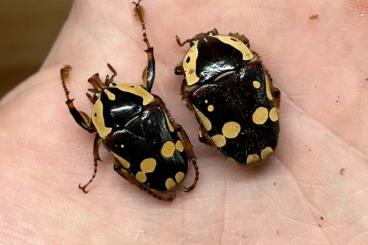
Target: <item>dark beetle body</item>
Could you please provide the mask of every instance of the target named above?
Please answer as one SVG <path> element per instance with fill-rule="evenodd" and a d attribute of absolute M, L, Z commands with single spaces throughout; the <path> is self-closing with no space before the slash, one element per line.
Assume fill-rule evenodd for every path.
<path fill-rule="evenodd" d="M 135 85 L 120 84 L 114 87 L 108 88 L 102 91 L 101 95 L 95 106 L 92 119 L 104 144 L 118 160 L 115 164 L 114 168 L 119 173 L 125 171 L 134 178 L 152 190 L 160 191 L 164 192 L 170 190 L 182 181 L 188 170 L 188 157 L 184 151 L 181 133 L 174 129 L 173 122 L 171 122 L 164 106 L 159 98 L 145 91 L 142 87 Z M 102 112 L 99 108 L 103 105 Z M 109 132 L 105 137 L 106 132 Z"/>
<path fill-rule="evenodd" d="M 165 105 L 158 96 L 151 93 L 155 75 L 155 62 L 153 50 L 148 40 L 139 0 L 134 2 L 136 13 L 142 25 L 143 39 L 147 46 L 146 50 L 148 62 L 142 76 L 144 84 L 140 85 L 132 84 L 116 84 L 113 79 L 117 74 L 114 68 L 108 64 L 109 69 L 113 72 L 113 76 L 107 76 L 103 83 L 98 74 L 93 75 L 88 81 L 94 87 L 88 90 L 93 94 L 87 93 L 88 99 L 92 102 L 93 106 L 91 117 L 76 108 L 73 103 L 74 99 L 70 98 L 66 83 L 71 69 L 68 65 L 61 69 L 61 75 L 62 83 L 66 97 L 66 103 L 72 116 L 79 125 L 90 133 L 96 133 L 94 143 L 94 173 L 90 180 L 84 185 L 78 187 L 87 193 L 86 188 L 95 178 L 97 171 L 97 166 L 100 159 L 98 149 L 101 142 L 114 157 L 114 170 L 131 183 L 146 191 L 158 199 L 170 201 L 174 199 L 177 185 L 183 181 L 187 173 L 189 163 L 195 167 L 195 178 L 191 186 L 185 189 L 186 193 L 194 188 L 197 182 L 199 173 L 191 143 L 182 127 L 173 120 Z"/>
<path fill-rule="evenodd" d="M 182 93 L 187 102 L 188 107 L 194 111 L 201 126 L 199 134 L 201 141 L 216 147 L 229 159 L 241 164 L 255 164 L 260 160 L 265 159 L 271 154 L 277 145 L 279 132 L 278 109 L 280 92 L 273 85 L 257 54 L 250 50 L 248 40 L 243 36 L 238 34 L 218 35 L 216 30 L 211 32 L 197 35 L 195 38 L 185 41 L 190 42 L 191 46 L 181 65 L 176 68 L 176 73 L 185 75 L 182 87 Z"/>

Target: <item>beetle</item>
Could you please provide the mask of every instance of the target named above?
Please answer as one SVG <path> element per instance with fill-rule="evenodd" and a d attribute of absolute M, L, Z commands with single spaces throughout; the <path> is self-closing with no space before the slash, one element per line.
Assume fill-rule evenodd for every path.
<path fill-rule="evenodd" d="M 280 101 L 280 91 L 273 84 L 270 75 L 263 65 L 258 54 L 250 48 L 249 40 L 243 35 L 238 33 L 231 33 L 227 35 L 220 35 L 216 28 L 206 33 L 201 33 L 183 42 L 176 36 L 177 43 L 181 47 L 188 43 L 190 47 L 181 63 L 175 67 L 175 74 L 184 76 L 181 89 L 181 93 L 189 109 L 193 111 L 200 125 L 199 138 L 201 142 L 218 148 L 230 161 L 243 165 L 258 165 L 262 160 L 267 158 L 275 149 L 278 141 L 279 131 L 279 118 L 278 114 Z"/>
<path fill-rule="evenodd" d="M 94 164 L 94 173 L 90 180 L 85 184 L 78 187 L 87 194 L 86 188 L 96 177 L 98 161 L 102 160 L 99 155 L 99 146 L 101 142 L 114 158 L 114 170 L 131 183 L 146 191 L 153 196 L 159 199 L 169 201 L 174 199 L 177 185 L 183 181 L 187 174 L 189 163 L 195 167 L 195 178 L 190 187 L 184 187 L 184 191 L 188 192 L 194 189 L 198 180 L 199 173 L 191 143 L 186 133 L 181 126 L 174 121 L 162 100 L 151 92 L 155 76 L 155 62 L 153 49 L 150 45 L 146 32 L 145 23 L 142 16 L 142 9 L 139 1 L 135 3 L 135 11 L 140 21 L 142 27 L 143 39 L 147 47 L 146 51 L 148 59 L 148 63 L 142 74 L 144 85 L 130 84 L 118 84 L 113 81 L 117 73 L 111 65 L 107 64 L 112 73 L 111 78 L 108 74 L 104 82 L 100 79 L 98 72 L 87 80 L 94 87 L 88 90 L 93 94 L 86 93 L 88 98 L 93 104 L 93 109 L 90 118 L 86 113 L 76 109 L 73 103 L 74 99 L 70 98 L 66 82 L 72 69 L 68 64 L 60 71 L 62 83 L 66 97 L 66 104 L 71 114 L 79 126 L 91 133 L 96 133 L 93 146 Z"/>

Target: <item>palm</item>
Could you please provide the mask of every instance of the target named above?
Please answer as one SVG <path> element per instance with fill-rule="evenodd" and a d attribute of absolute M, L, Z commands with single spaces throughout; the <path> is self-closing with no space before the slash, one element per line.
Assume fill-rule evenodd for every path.
<path fill-rule="evenodd" d="M 181 192 L 173 203 L 161 202 L 142 192 L 119 177 L 112 169 L 112 158 L 104 151 L 100 156 L 105 160 L 99 167 L 98 177 L 86 196 L 77 187 L 78 183 L 87 181 L 92 170 L 92 136 L 81 130 L 68 114 L 59 78 L 59 69 L 66 63 L 73 65 L 70 87 L 77 107 L 89 112 L 91 105 L 83 94 L 89 86 L 86 80 L 96 71 L 104 76 L 108 71 L 105 63 L 110 62 L 118 72 L 117 81 L 139 83 L 146 60 L 139 24 L 133 17 L 133 6 L 127 1 L 110 0 L 108 4 L 104 1 L 77 1 L 70 17 L 43 68 L 1 101 L 0 144 L 1 163 L 0 168 L 1 197 L 0 210 L 3 227 L 1 234 L 2 241 L 12 241 L 72 243 L 155 243 L 254 244 L 347 244 L 364 244 L 367 239 L 367 198 L 364 191 L 368 183 L 367 151 L 368 135 L 364 127 L 368 122 L 367 92 L 368 82 L 364 73 L 367 57 L 367 23 L 368 5 L 358 0 L 340 1 L 243 1 L 239 0 L 225 1 L 144 1 L 149 39 L 155 48 L 157 73 L 153 91 L 165 101 L 177 122 L 183 125 L 193 142 L 201 173 L 198 187 L 188 195 Z M 173 67 L 183 56 L 186 49 L 177 47 L 174 36 L 178 34 L 183 39 L 214 28 L 224 33 L 239 31 L 250 39 L 252 48 L 261 54 L 277 85 L 282 90 L 280 143 L 276 153 L 266 166 L 257 169 L 232 167 L 216 150 L 199 143 L 197 136 L 198 124 L 180 99 L 179 90 L 182 77 L 174 76 Z M 309 15 L 320 13 L 320 20 L 309 20 Z"/>

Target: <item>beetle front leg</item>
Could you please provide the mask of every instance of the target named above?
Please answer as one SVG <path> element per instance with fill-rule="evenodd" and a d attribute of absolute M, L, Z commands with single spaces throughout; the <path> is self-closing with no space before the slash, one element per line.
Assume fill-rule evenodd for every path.
<path fill-rule="evenodd" d="M 93 125 L 91 119 L 86 113 L 82 111 L 78 111 L 75 107 L 73 103 L 74 99 L 70 99 L 69 94 L 70 93 L 66 85 L 66 81 L 69 77 L 70 72 L 72 68 L 68 65 L 64 66 L 60 71 L 60 72 L 62 83 L 66 98 L 66 103 L 70 112 L 74 119 L 77 123 L 79 125 L 84 129 L 91 133 L 96 132 L 96 130 Z"/>
<path fill-rule="evenodd" d="M 92 183 L 96 176 L 97 172 L 98 165 L 98 161 L 101 161 L 99 154 L 99 148 L 100 138 L 98 134 L 96 134 L 93 146 L 94 164 L 94 171 L 92 176 L 88 182 L 82 186 L 83 185 L 79 184 L 79 188 L 85 193 L 88 193 L 88 191 L 86 191 L 86 188 Z"/>
<path fill-rule="evenodd" d="M 145 51 L 147 53 L 148 63 L 142 74 L 142 78 L 146 87 L 147 91 L 151 91 L 154 82 L 155 74 L 155 61 L 154 56 L 153 47 L 151 47 L 147 36 L 145 24 L 143 17 L 142 11 L 142 7 L 140 5 L 141 0 L 136 1 L 138 2 L 133 2 L 134 5 L 135 3 L 135 11 L 141 23 L 142 28 L 143 40 L 146 44 L 147 48 Z"/>

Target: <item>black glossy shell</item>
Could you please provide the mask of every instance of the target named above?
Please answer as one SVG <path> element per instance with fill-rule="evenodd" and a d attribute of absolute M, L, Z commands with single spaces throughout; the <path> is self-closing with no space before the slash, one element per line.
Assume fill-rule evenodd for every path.
<path fill-rule="evenodd" d="M 103 106 L 102 110 L 96 109 L 96 102 L 94 110 L 96 117 L 104 119 L 103 126 L 97 124 L 102 122 L 94 121 L 97 126 L 98 132 L 106 147 L 114 156 L 118 160 L 114 167 L 117 172 L 126 172 L 150 189 L 164 192 L 170 190 L 183 180 L 188 170 L 188 158 L 184 151 L 183 144 L 178 134 L 175 130 L 166 113 L 166 109 L 157 97 L 152 95 L 139 86 L 135 85 L 118 85 L 118 86 L 105 89 L 101 94 L 99 100 Z M 103 132 L 107 128 L 109 132 L 106 136 Z M 103 114 L 103 118 L 99 112 Z"/>
<path fill-rule="evenodd" d="M 215 146 L 228 158 L 238 163 L 252 164 L 268 157 L 273 151 L 277 145 L 279 132 L 278 103 L 278 99 L 269 77 L 258 57 L 255 53 L 249 54 L 246 59 L 242 59 L 241 52 L 234 47 L 226 43 L 222 43 L 215 37 L 209 36 L 199 40 L 191 47 L 192 51 L 188 52 L 187 56 L 193 57 L 193 48 L 197 44 L 198 51 L 197 60 L 191 62 L 196 63 L 196 74 L 200 79 L 196 82 L 188 83 L 188 76 L 187 72 L 183 83 L 182 92 L 187 101 L 188 106 L 195 112 L 197 118 L 201 125 L 200 137 L 203 142 Z M 190 66 L 184 66 L 185 58 L 183 62 L 184 70 Z M 242 42 L 238 38 L 236 42 Z M 235 40 L 235 37 L 230 37 Z"/>

